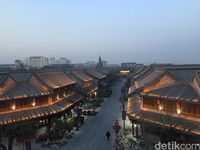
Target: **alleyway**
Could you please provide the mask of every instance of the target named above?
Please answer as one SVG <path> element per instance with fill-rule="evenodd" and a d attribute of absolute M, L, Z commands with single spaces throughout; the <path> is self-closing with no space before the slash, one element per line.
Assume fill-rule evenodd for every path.
<path fill-rule="evenodd" d="M 88 121 L 80 130 L 80 132 L 76 133 L 73 138 L 69 141 L 67 145 L 61 148 L 61 150 L 112 150 L 112 142 L 108 142 L 104 133 L 108 130 L 111 132 L 112 136 L 112 141 L 113 139 L 114 135 L 113 131 L 112 126 L 115 120 L 118 119 L 120 120 L 121 115 L 120 110 L 120 104 L 119 99 L 121 91 L 120 89 L 121 89 L 123 83 L 122 82 L 118 82 L 113 87 L 113 93 L 111 97 L 104 103 L 99 113 Z"/>

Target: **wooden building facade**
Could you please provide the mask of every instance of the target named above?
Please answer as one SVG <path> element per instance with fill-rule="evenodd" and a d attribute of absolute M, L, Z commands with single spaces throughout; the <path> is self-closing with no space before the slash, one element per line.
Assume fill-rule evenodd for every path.
<path fill-rule="evenodd" d="M 71 80 L 64 72 L 60 71 L 54 71 L 52 72 L 47 72 L 25 73 L 14 73 L 10 74 L 6 73 L 0 75 L 1 79 L 0 86 L 1 95 L 0 96 L 0 125 L 5 125 L 25 120 L 39 119 L 50 116 L 55 114 L 64 112 L 67 109 L 69 109 L 79 101 L 81 100 L 82 96 L 75 93 L 75 87 L 76 81 Z"/>
<path fill-rule="evenodd" d="M 191 66 L 180 66 L 182 67 L 177 69 L 173 66 L 170 70 L 163 68 L 149 68 L 142 72 L 142 71 L 136 75 L 134 85 L 136 90 L 139 89 L 137 93 L 133 96 L 129 97 L 127 113 L 129 117 L 133 124 L 133 130 L 135 130 L 134 123 L 141 127 L 145 124 L 149 124 L 155 126 L 175 129 L 175 130 L 184 134 L 199 136 L 200 134 L 200 85 L 199 74 L 195 65 L 195 69 Z"/>

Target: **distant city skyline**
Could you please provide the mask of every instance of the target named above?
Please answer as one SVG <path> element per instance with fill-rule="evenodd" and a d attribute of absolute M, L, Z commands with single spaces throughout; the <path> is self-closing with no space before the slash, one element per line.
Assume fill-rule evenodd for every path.
<path fill-rule="evenodd" d="M 85 0 L 87 1 L 78 0 L 74 1 L 62 0 L 58 1 L 48 0 L 39 1 L 41 0 L 27 1 L 23 0 L 17 1 L 12 0 L 10 1 L 0 1 L 0 64 L 13 63 L 15 59 L 19 59 L 23 60 L 28 57 L 33 56 L 57 57 L 55 58 L 65 57 L 69 59 L 74 63 L 81 63 L 89 61 L 97 61 L 100 54 L 104 60 L 112 64 L 124 62 L 135 62 L 147 64 L 155 62 L 162 63 L 190 64 L 200 63 L 200 0 L 187 0 L 147 1 L 143 0 L 139 1 L 103 0 L 99 1 Z"/>

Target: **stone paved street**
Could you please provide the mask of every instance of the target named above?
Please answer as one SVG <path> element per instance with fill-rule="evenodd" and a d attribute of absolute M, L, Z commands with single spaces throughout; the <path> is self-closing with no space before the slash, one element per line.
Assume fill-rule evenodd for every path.
<path fill-rule="evenodd" d="M 68 144 L 61 149 L 64 150 L 112 150 L 112 142 L 108 142 L 105 135 L 106 131 L 108 130 L 111 132 L 112 136 L 112 140 L 114 139 L 114 135 L 112 127 L 114 122 L 116 119 L 120 119 L 121 115 L 120 110 L 120 104 L 119 99 L 121 92 L 120 88 L 121 89 L 123 82 L 118 82 L 113 87 L 113 93 L 111 97 L 105 102 L 104 102 L 102 107 L 100 111 L 96 116 L 92 118 L 81 128 L 80 132 L 77 132 L 74 137 L 70 140 Z"/>

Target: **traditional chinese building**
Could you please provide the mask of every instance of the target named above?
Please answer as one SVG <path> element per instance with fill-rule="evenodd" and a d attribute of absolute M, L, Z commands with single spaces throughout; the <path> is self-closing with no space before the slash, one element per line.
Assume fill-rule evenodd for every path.
<path fill-rule="evenodd" d="M 79 71 L 72 71 L 67 73 L 67 74 L 69 77 L 77 82 L 76 89 L 80 94 L 86 98 L 92 97 L 94 94 L 95 96 L 98 89 L 98 86 L 93 83 L 94 82 L 92 77 L 89 76 L 82 71 L 78 70 Z"/>
<path fill-rule="evenodd" d="M 64 72 L 60 71 L 56 71 L 54 72 L 47 72 L 25 73 L 10 73 L 12 74 L 5 73 L 1 73 L 0 76 L 0 125 L 7 125 L 12 124 L 23 121 L 33 120 L 37 120 L 50 119 L 54 115 L 59 115 L 64 114 L 66 110 L 71 109 L 75 104 L 81 100 L 81 96 L 74 92 L 74 89 L 76 82 L 70 79 Z"/>
<path fill-rule="evenodd" d="M 133 131 L 133 135 L 138 138 L 142 136 L 145 126 L 148 125 L 160 127 L 168 129 L 173 129 L 182 134 L 191 135 L 195 136 L 200 135 L 200 85 L 199 74 L 197 66 L 187 66 L 178 66 L 178 68 L 174 66 L 170 68 L 157 68 L 149 67 L 151 68 L 146 68 L 137 73 L 134 79 L 135 79 L 134 86 L 137 92 L 130 96 L 128 102 L 128 107 L 127 111 L 129 118 L 132 122 Z"/>
<path fill-rule="evenodd" d="M 94 79 L 94 84 L 98 86 L 98 94 L 110 94 L 111 92 L 110 86 L 107 79 L 107 76 L 101 72 L 93 69 L 89 69 L 91 70 L 85 70 L 85 73 L 90 76 Z"/>

